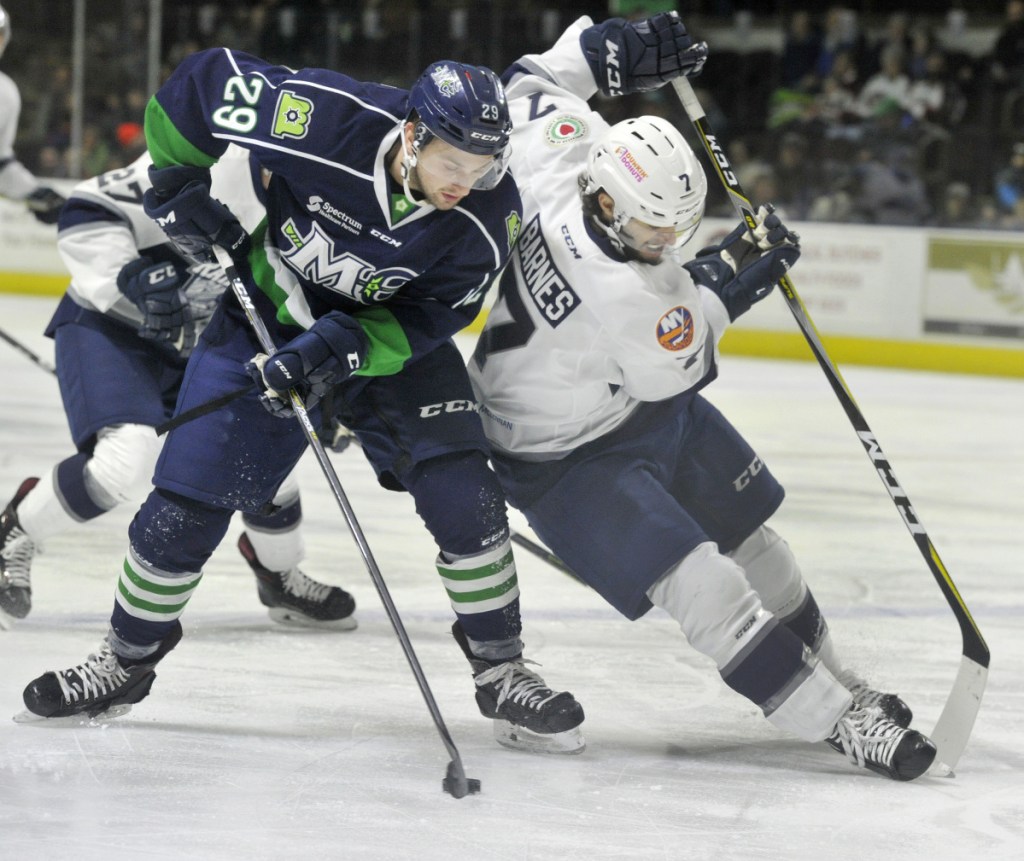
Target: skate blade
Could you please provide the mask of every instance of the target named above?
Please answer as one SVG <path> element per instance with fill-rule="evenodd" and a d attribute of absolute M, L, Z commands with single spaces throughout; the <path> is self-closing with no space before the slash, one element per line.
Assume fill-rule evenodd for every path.
<path fill-rule="evenodd" d="M 273 621 L 286 626 L 319 629 L 326 629 L 338 631 L 347 631 L 356 629 L 358 625 L 356 618 L 352 615 L 336 620 L 317 620 L 290 609 L 281 607 L 268 608 L 268 614 Z"/>
<path fill-rule="evenodd" d="M 578 726 L 560 733 L 544 734 L 534 732 L 506 721 L 493 720 L 495 738 L 498 743 L 507 748 L 530 753 L 569 755 L 582 753 L 585 748 L 585 740 Z"/>
<path fill-rule="evenodd" d="M 132 704 L 121 704 L 112 706 L 105 711 L 93 716 L 84 713 L 60 717 L 44 717 L 27 710 L 21 712 L 13 716 L 13 721 L 18 724 L 42 726 L 63 727 L 103 727 L 110 720 L 127 714 L 132 708 Z"/>

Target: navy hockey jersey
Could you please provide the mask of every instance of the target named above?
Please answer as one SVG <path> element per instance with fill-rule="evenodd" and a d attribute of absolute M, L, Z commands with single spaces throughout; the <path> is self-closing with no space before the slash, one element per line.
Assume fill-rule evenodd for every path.
<path fill-rule="evenodd" d="M 267 320 L 279 344 L 329 310 L 343 310 L 359 319 L 371 342 L 370 354 L 359 375 L 393 374 L 411 359 L 426 353 L 474 320 L 488 287 L 505 264 L 519 232 L 522 214 L 519 192 L 509 175 L 492 191 L 474 191 L 450 212 L 411 203 L 387 171 L 386 156 L 398 138 L 406 112 L 408 91 L 361 81 L 324 69 L 293 70 L 225 49 L 211 49 L 187 57 L 151 100 L 146 111 L 147 142 L 155 167 L 182 164 L 211 167 L 232 142 L 251 151 L 266 175 L 265 219 L 256 226 L 243 224 L 254 237 L 249 263 L 255 282 L 276 308 L 276 320 Z M 221 200 L 231 209 L 231 194 Z"/>

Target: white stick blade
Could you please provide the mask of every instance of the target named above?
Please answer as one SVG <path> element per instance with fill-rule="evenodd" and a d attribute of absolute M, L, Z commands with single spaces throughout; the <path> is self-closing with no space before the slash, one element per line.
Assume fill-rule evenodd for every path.
<path fill-rule="evenodd" d="M 950 776 L 966 746 L 973 728 L 987 682 L 988 669 L 970 658 L 963 656 L 955 682 L 935 728 L 930 737 L 937 747 L 937 754 L 930 772 L 941 776 Z"/>

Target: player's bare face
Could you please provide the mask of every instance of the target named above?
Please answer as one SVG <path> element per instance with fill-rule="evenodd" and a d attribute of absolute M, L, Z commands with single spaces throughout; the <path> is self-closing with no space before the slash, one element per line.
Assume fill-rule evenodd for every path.
<path fill-rule="evenodd" d="M 653 264 L 660 262 L 665 252 L 677 247 L 679 235 L 674 227 L 656 227 L 631 218 L 620 231 L 619 235 L 625 245 L 632 249 L 642 261 Z"/>
<path fill-rule="evenodd" d="M 410 187 L 421 192 L 430 204 L 441 210 L 451 209 L 467 196 L 479 180 L 494 168 L 494 158 L 464 152 L 442 141 L 434 139 L 420 151 L 416 166 L 410 177 Z"/>

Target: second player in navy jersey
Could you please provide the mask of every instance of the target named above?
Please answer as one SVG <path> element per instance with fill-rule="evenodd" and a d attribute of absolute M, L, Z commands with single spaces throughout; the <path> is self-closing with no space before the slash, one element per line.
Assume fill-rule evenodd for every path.
<path fill-rule="evenodd" d="M 460 354 L 450 339 L 477 315 L 486 289 L 509 258 L 521 226 L 521 197 L 506 169 L 510 123 L 503 88 L 492 71 L 449 61 L 431 64 L 409 92 L 317 69 L 295 71 L 222 48 L 188 57 L 150 101 L 145 126 L 153 164 L 144 206 L 184 255 L 209 260 L 212 243 L 228 249 L 247 278 L 254 301 L 278 348 L 271 358 L 262 355 L 234 296 L 228 293 L 193 351 L 178 400 L 179 412 L 234 390 L 253 374 L 260 390 L 170 432 L 157 465 L 153 491 L 131 524 L 128 553 L 102 657 L 75 669 L 45 674 L 26 688 L 26 705 L 36 717 L 63 716 L 138 702 L 149 691 L 155 665 L 181 638 L 179 618 L 234 510 L 261 511 L 297 461 L 307 442 L 278 393 L 295 386 L 313 406 L 330 388 L 338 416 L 357 437 L 384 487 L 408 491 L 439 549 L 436 565 L 458 619 L 452 631 L 473 667 L 477 703 L 506 745 L 570 751 L 582 749 L 582 709 L 569 693 L 553 691 L 523 664 L 519 593 L 501 488 L 487 464 L 488 449 Z M 236 210 L 234 193 L 211 196 L 209 169 L 233 143 L 249 152 L 253 181 L 237 195 L 257 195 L 261 208 Z M 103 676 L 92 697 L 71 702 L 61 690 L 83 676 Z M 148 595 L 143 610 L 125 594 Z"/>

